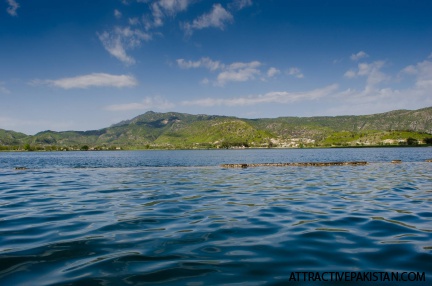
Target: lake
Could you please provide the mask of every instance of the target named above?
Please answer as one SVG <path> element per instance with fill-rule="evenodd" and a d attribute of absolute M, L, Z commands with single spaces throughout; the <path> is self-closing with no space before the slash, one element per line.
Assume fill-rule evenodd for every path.
<path fill-rule="evenodd" d="M 285 285 L 292 280 L 294 273 L 308 276 L 293 285 L 330 285 L 316 277 L 311 280 L 309 275 L 342 275 L 341 273 L 370 275 L 392 275 L 406 273 L 412 279 L 416 273 L 424 274 L 423 281 L 398 282 L 402 285 L 426 285 L 432 282 L 432 164 L 425 161 L 432 158 L 432 148 L 360 148 L 356 149 L 276 149 L 86 152 L 0 152 L 0 285 Z M 365 166 L 287 167 L 261 167 L 242 169 L 223 169 L 219 164 L 232 163 L 326 162 L 333 161 L 369 161 Z M 395 285 L 394 281 L 369 282 L 351 279 L 346 285 Z M 397 159 L 402 160 L 401 164 L 389 163 Z M 24 166 L 27 170 L 15 170 Z"/>

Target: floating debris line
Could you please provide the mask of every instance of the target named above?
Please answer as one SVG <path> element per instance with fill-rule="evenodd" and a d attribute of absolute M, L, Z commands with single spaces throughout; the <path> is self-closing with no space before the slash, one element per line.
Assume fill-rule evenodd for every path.
<path fill-rule="evenodd" d="M 275 167 L 296 166 L 349 166 L 366 165 L 369 163 L 365 161 L 352 161 L 350 162 L 306 162 L 284 163 L 262 163 L 240 164 L 222 164 L 221 167 L 224 168 L 238 168 L 259 167 Z"/>

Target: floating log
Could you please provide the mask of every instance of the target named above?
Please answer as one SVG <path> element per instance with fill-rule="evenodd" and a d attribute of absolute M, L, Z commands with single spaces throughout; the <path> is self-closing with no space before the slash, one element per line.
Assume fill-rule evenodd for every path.
<path fill-rule="evenodd" d="M 402 161 L 400 160 L 392 160 L 391 163 L 396 164 L 402 163 Z"/>
<path fill-rule="evenodd" d="M 349 166 L 365 165 L 369 164 L 365 161 L 353 161 L 349 162 L 306 162 L 284 163 L 259 163 L 243 164 L 245 163 L 239 164 L 222 164 L 221 167 L 224 168 L 238 168 L 259 167 L 275 167 L 296 166 Z"/>
<path fill-rule="evenodd" d="M 25 167 L 15 167 L 15 170 L 27 170 L 27 168 Z"/>
<path fill-rule="evenodd" d="M 427 159 L 426 162 L 432 162 L 432 159 Z"/>
<path fill-rule="evenodd" d="M 248 164 L 222 164 L 221 167 L 226 168 L 247 168 L 248 166 Z"/>

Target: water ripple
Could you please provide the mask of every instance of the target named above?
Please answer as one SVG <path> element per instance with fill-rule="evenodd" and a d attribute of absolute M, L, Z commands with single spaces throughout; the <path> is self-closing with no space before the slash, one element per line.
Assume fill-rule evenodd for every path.
<path fill-rule="evenodd" d="M 172 167 L 92 168 L 88 169 L 58 168 L 29 170 L 25 172 L 1 171 L 0 196 L 0 281 L 2 285 L 56 285 L 109 284 L 113 285 L 162 283 L 177 285 L 235 284 L 247 281 L 248 285 L 278 284 L 288 280 L 291 271 L 425 271 L 428 280 L 432 279 L 432 235 L 431 164 L 413 162 L 400 165 L 379 163 L 362 166 L 260 168 L 226 170 L 218 167 Z"/>

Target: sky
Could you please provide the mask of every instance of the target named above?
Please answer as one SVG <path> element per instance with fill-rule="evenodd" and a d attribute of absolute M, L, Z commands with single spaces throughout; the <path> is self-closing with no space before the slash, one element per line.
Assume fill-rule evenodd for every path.
<path fill-rule="evenodd" d="M 32 135 L 42 131 L 91 130 L 100 129 L 150 111 L 235 116 L 243 118 L 273 118 L 283 116 L 328 116 L 373 114 L 399 109 L 418 109 L 432 106 L 432 0 L 231 0 L 91 0 L 0 0 L 0 128 Z"/>

